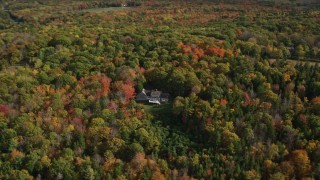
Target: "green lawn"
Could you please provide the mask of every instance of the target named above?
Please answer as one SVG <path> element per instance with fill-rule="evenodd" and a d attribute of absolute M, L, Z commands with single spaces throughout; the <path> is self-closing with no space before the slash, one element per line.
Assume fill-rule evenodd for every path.
<path fill-rule="evenodd" d="M 168 120 L 173 118 L 172 115 L 172 103 L 166 103 L 168 104 L 163 104 L 159 105 L 155 104 L 143 104 L 145 111 L 151 114 L 156 118 L 154 119 L 161 120 Z"/>

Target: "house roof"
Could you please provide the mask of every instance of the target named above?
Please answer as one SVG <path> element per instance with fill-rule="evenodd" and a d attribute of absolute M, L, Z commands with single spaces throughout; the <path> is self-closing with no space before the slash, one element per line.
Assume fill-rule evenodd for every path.
<path fill-rule="evenodd" d="M 149 96 L 150 96 L 151 92 L 151 90 L 149 90 L 143 89 L 143 93 L 144 91 L 146 95 Z"/>
<path fill-rule="evenodd" d="M 151 93 L 151 97 L 160 97 L 160 96 L 162 92 L 160 91 L 155 90 L 157 91 L 152 91 Z"/>
<path fill-rule="evenodd" d="M 149 90 L 143 89 L 142 92 L 138 93 L 135 98 L 136 100 L 140 101 L 159 99 L 161 98 L 163 100 L 169 99 L 170 95 L 169 93 L 162 93 L 162 91 L 154 90 Z"/>
<path fill-rule="evenodd" d="M 159 97 L 164 98 L 169 98 L 170 94 L 168 93 L 161 93 L 161 96 Z"/>
<path fill-rule="evenodd" d="M 148 100 L 148 96 L 143 92 L 139 93 L 136 95 L 136 100 Z"/>

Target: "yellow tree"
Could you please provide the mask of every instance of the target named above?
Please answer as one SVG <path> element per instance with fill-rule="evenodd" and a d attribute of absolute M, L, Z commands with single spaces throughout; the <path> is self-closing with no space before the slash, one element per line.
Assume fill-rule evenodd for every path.
<path fill-rule="evenodd" d="M 299 180 L 300 179 L 304 177 L 308 177 L 310 175 L 311 169 L 310 158 L 309 160 L 308 153 L 304 150 L 294 150 L 291 154 L 290 161 L 293 166 L 294 166 L 295 172 Z"/>

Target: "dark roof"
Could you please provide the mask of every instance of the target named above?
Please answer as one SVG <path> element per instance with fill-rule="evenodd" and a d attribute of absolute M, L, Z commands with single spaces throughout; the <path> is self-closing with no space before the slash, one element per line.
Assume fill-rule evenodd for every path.
<path fill-rule="evenodd" d="M 136 100 L 148 100 L 148 97 L 145 93 L 141 92 L 142 93 L 138 93 L 136 96 Z"/>
<path fill-rule="evenodd" d="M 162 93 L 160 97 L 163 98 L 169 98 L 170 94 L 168 93 Z"/>
<path fill-rule="evenodd" d="M 151 94 L 151 90 L 148 90 L 144 89 L 145 94 L 148 96 L 152 95 Z"/>
<path fill-rule="evenodd" d="M 151 99 L 155 99 L 155 98 L 160 100 L 161 97 L 162 101 L 166 101 L 169 100 L 170 94 L 168 93 L 162 93 L 161 91 L 155 90 L 149 90 L 143 89 L 142 92 L 138 93 L 135 98 L 136 100 L 141 101 L 145 101 Z"/>

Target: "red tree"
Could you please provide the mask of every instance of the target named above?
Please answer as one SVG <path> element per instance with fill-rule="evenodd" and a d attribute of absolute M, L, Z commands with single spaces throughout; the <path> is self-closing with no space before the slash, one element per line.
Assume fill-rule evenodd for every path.
<path fill-rule="evenodd" d="M 221 48 L 217 48 L 213 47 L 214 48 L 208 48 L 207 53 L 211 55 L 217 55 L 215 56 L 222 57 L 222 59 L 225 55 L 226 51 L 225 50 Z"/>
<path fill-rule="evenodd" d="M 106 96 L 108 93 L 110 89 L 110 87 L 111 79 L 107 77 L 103 76 L 100 81 L 100 82 L 102 86 L 101 92 L 103 96 Z"/>
<path fill-rule="evenodd" d="M 8 106 L 3 104 L 0 104 L 0 114 L 4 114 L 5 116 L 8 115 L 9 111 L 10 110 Z"/>
<path fill-rule="evenodd" d="M 127 101 L 133 98 L 135 94 L 135 90 L 133 85 L 131 84 L 122 84 L 122 85 L 121 87 Z"/>
<path fill-rule="evenodd" d="M 221 99 L 220 102 L 221 106 L 222 104 L 223 106 L 228 104 L 228 101 L 225 99 Z"/>

